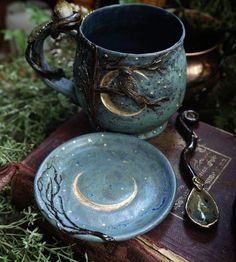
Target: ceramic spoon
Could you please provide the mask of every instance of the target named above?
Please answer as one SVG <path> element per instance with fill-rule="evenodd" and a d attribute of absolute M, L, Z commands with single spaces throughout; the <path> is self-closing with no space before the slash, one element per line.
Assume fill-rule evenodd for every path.
<path fill-rule="evenodd" d="M 192 182 L 194 186 L 188 196 L 185 207 L 186 212 L 191 221 L 196 224 L 202 227 L 207 228 L 213 225 L 218 221 L 219 217 L 219 211 L 216 203 L 213 198 L 204 188 L 204 181 L 199 177 L 198 177 L 190 164 L 190 159 L 192 154 L 195 150 L 197 145 L 197 141 L 198 137 L 189 126 L 188 124 L 192 125 L 193 124 L 198 122 L 198 113 L 192 110 L 188 110 L 179 114 L 177 119 L 177 123 L 180 124 L 180 127 L 187 144 L 181 154 L 180 164 L 187 172 L 191 174 L 192 178 Z"/>

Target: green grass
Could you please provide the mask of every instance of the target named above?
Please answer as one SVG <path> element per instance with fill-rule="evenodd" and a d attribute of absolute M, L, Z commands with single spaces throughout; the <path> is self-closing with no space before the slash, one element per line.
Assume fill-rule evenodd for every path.
<path fill-rule="evenodd" d="M 8 63 L 0 65 L 0 139 L 0 164 L 2 165 L 10 161 L 20 161 L 37 145 L 43 141 L 43 140 L 57 125 L 77 112 L 78 108 L 71 103 L 66 97 L 48 88 L 33 72 L 23 58 L 16 58 Z"/>
<path fill-rule="evenodd" d="M 33 72 L 23 57 L 18 58 L 16 57 L 7 63 L 0 64 L 0 167 L 12 161 L 20 162 L 31 152 L 33 148 L 40 144 L 49 133 L 61 123 L 80 110 L 75 106 L 64 96 L 48 88 Z M 50 244 L 45 236 L 34 223 L 42 217 L 31 207 L 21 212 L 17 212 L 10 202 L 10 190 L 7 188 L 0 193 L 0 261 L 18 262 L 51 261 L 74 261 L 72 248 L 64 245 L 56 239 L 51 239 Z"/>
<path fill-rule="evenodd" d="M 37 262 L 66 261 L 74 262 L 78 260 L 73 259 L 73 252 L 71 246 L 67 246 L 57 240 L 52 238 L 49 244 L 48 240 L 45 236 L 35 224 L 40 219 L 40 215 L 31 207 L 18 213 L 11 204 L 10 206 L 9 195 L 10 190 L 8 186 L 0 195 L 0 210 L 1 214 L 0 221 L 0 261 L 12 262 L 13 261 L 30 262 L 39 261 Z"/>

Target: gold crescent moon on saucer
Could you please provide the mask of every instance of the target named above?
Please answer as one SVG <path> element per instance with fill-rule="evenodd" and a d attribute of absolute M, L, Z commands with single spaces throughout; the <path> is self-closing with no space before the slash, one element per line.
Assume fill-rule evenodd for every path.
<path fill-rule="evenodd" d="M 127 117 L 136 116 L 142 113 L 144 110 L 146 106 L 135 112 L 132 112 L 126 111 L 121 108 L 113 103 L 110 98 L 109 94 L 105 93 L 101 93 L 100 96 L 102 102 L 105 107 L 111 112 L 117 115 Z M 110 85 L 111 81 L 115 79 L 119 74 L 119 71 L 117 70 L 116 70 L 108 72 L 102 79 L 101 82 L 101 86 L 102 88 L 106 88 Z M 146 78 L 147 78 L 145 75 L 137 70 L 135 70 L 135 73 L 137 73 Z"/>
<path fill-rule="evenodd" d="M 76 177 L 73 183 L 73 192 L 80 202 L 80 203 L 89 208 L 95 209 L 96 210 L 109 212 L 112 211 L 117 210 L 126 206 L 131 203 L 137 194 L 138 190 L 136 182 L 134 178 L 132 177 L 134 184 L 134 189 L 130 196 L 126 199 L 118 203 L 114 204 L 101 204 L 91 201 L 83 195 L 80 191 L 78 187 L 78 182 L 83 173 L 79 173 Z"/>

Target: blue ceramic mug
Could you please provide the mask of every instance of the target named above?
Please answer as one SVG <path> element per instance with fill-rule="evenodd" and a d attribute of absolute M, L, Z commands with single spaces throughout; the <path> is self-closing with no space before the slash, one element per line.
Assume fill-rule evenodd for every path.
<path fill-rule="evenodd" d="M 184 98 L 186 83 L 186 58 L 183 43 L 185 32 L 182 22 L 173 14 L 163 9 L 152 6 L 140 4 L 118 5 L 109 6 L 98 9 L 81 19 L 79 14 L 75 12 L 67 14 L 66 17 L 57 17 L 52 21 L 38 27 L 30 35 L 26 52 L 26 57 L 31 66 L 42 76 L 48 85 L 70 97 L 86 111 L 91 122 L 97 129 L 133 134 L 143 138 L 147 138 L 159 134 L 166 127 L 169 117 L 177 111 Z M 45 61 L 43 54 L 43 42 L 49 36 L 57 37 L 59 33 L 69 33 L 74 36 L 77 42 L 77 48 L 74 61 L 74 77 L 73 81 L 66 78 L 62 70 L 52 70 Z"/>

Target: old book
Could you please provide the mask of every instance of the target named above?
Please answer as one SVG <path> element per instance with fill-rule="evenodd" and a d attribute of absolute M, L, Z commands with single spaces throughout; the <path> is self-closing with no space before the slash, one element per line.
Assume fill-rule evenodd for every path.
<path fill-rule="evenodd" d="M 197 149 L 192 159 L 192 165 L 198 175 L 202 177 L 206 183 L 206 188 L 214 197 L 218 205 L 220 212 L 220 218 L 218 224 L 212 228 L 208 229 L 201 229 L 194 225 L 185 217 L 184 206 L 186 198 L 191 189 L 187 187 L 188 182 L 179 169 L 179 162 L 180 154 L 185 146 L 185 142 L 178 133 L 175 128 L 175 116 L 170 121 L 167 128 L 162 134 L 155 138 L 150 139 L 149 142 L 159 148 L 167 157 L 170 161 L 176 173 L 178 185 L 176 201 L 172 211 L 162 223 L 152 230 L 144 235 L 140 236 L 128 241 L 117 243 L 92 243 L 80 241 L 76 241 L 80 249 L 87 252 L 89 259 L 100 262 L 105 261 L 211 261 L 236 261 L 236 237 L 232 229 L 236 222 L 232 220 L 234 199 L 236 195 L 236 145 L 235 136 L 201 122 L 199 124 L 195 131 L 199 137 L 199 141 Z M 8 166 L 12 176 L 12 200 L 19 209 L 34 204 L 33 191 L 33 182 L 35 173 L 39 165 L 48 154 L 51 151 L 60 144 L 73 137 L 93 131 L 91 128 L 85 115 L 82 112 L 78 115 L 71 119 L 59 128 L 53 133 L 20 164 Z M 44 227 L 49 231 L 60 237 L 69 241 L 74 241 L 51 227 L 45 224 Z"/>

